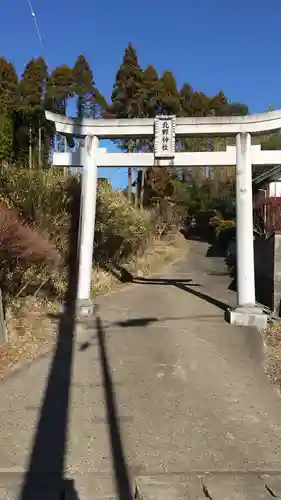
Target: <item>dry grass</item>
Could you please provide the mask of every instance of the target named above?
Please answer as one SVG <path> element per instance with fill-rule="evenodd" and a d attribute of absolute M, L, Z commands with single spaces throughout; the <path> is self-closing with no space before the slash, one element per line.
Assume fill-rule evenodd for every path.
<path fill-rule="evenodd" d="M 34 359 L 41 353 L 53 347 L 57 330 L 57 322 L 50 319 L 50 313 L 58 312 L 61 305 L 57 302 L 51 302 L 39 298 L 15 299 L 7 312 L 7 324 L 9 340 L 7 344 L 0 346 L 0 378 L 17 367 L 19 363 Z M 134 275 L 143 276 L 156 271 L 166 264 L 175 260 L 184 255 L 187 249 L 186 242 L 182 236 L 178 235 L 170 241 L 156 240 L 152 240 L 151 245 L 144 251 L 143 255 L 133 259 L 126 265 L 126 269 Z M 93 295 L 103 294 L 124 286 L 111 272 L 96 268 L 93 272 Z"/>
<path fill-rule="evenodd" d="M 15 258 L 33 264 L 51 263 L 56 264 L 60 263 L 60 256 L 55 247 L 41 234 L 19 220 L 14 210 L 12 210 L 6 206 L 4 202 L 0 202 L 0 254 L 1 262 Z"/>
<path fill-rule="evenodd" d="M 6 321 L 9 341 L 0 347 L 0 378 L 21 362 L 33 359 L 45 349 L 50 348 L 54 342 L 57 327 L 55 323 L 49 318 L 48 314 L 58 310 L 58 304 L 54 304 L 38 299 L 30 298 L 28 299 L 21 299 L 13 302 L 8 311 Z"/>
<path fill-rule="evenodd" d="M 276 386 L 281 390 L 281 322 L 275 322 L 268 328 L 264 332 L 267 349 L 267 365 L 266 370 L 268 374 Z"/>

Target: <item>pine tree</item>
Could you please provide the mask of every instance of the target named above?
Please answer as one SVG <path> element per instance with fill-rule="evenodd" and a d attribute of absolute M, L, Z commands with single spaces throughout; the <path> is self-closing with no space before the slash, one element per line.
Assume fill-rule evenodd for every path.
<path fill-rule="evenodd" d="M 139 91 L 139 95 L 141 102 L 141 107 L 143 114 L 143 116 L 153 118 L 156 116 L 159 105 L 159 98 L 160 84 L 158 74 L 153 66 L 149 65 L 143 72 L 142 85 Z M 140 202 L 140 206 L 142 209 L 145 199 L 145 195 L 144 191 L 147 186 L 148 178 L 150 175 L 150 170 L 143 168 L 137 176 L 137 191 Z M 144 139 L 138 142 L 140 149 L 148 152 L 153 151 L 154 143 L 152 139 Z"/>
<path fill-rule="evenodd" d="M 27 64 L 20 80 L 20 114 L 18 134 L 19 142 L 20 147 L 24 146 L 25 152 L 28 146 L 29 156 L 29 166 L 35 163 L 32 158 L 32 149 L 36 145 L 38 154 L 38 165 L 41 166 L 42 152 L 42 131 L 45 123 L 44 104 L 46 89 L 46 84 L 48 76 L 47 66 L 43 58 L 31 59 Z"/>
<path fill-rule="evenodd" d="M 66 115 L 67 109 L 68 100 L 73 96 L 73 73 L 72 68 L 66 65 L 61 65 L 54 70 L 51 75 L 48 79 L 47 84 L 47 91 L 45 103 L 46 109 L 50 110 L 59 114 Z M 58 147 L 59 151 L 64 151 L 66 144 L 65 138 L 57 134 L 58 143 Z M 49 131 L 48 135 L 52 138 L 55 131 L 49 124 Z"/>
<path fill-rule="evenodd" d="M 74 66 L 73 71 L 73 86 L 74 92 L 77 97 L 77 116 L 83 118 L 94 118 L 98 115 L 97 105 L 95 102 L 95 91 L 93 75 L 91 68 L 87 60 L 83 55 L 79 55 Z"/>
<path fill-rule="evenodd" d="M 209 116 L 211 107 L 210 106 L 210 98 L 207 96 L 202 92 L 194 92 L 192 100 L 192 116 Z"/>
<path fill-rule="evenodd" d="M 152 66 L 148 66 L 145 71 L 143 77 L 144 97 L 145 101 L 144 109 L 147 116 L 154 117 L 158 114 L 175 115 L 179 116 L 181 108 L 180 97 L 175 79 L 170 71 L 165 71 L 159 80 L 156 70 Z M 170 190 L 170 184 L 166 181 L 166 177 L 170 179 L 170 174 L 169 169 L 165 169 L 165 175 L 162 167 L 160 168 L 154 167 L 146 170 L 146 179 L 141 179 L 142 189 L 146 188 L 146 194 L 141 193 L 141 197 L 147 199 L 147 192 L 150 192 L 151 196 L 155 197 L 156 191 L 161 198 L 160 193 L 163 193 L 163 197 L 165 197 L 164 193 L 166 189 Z M 146 141 L 147 149 L 151 151 L 153 150 L 153 141 Z"/>
<path fill-rule="evenodd" d="M 18 79 L 16 71 L 13 65 L 7 61 L 4 57 L 0 57 L 0 111 L 1 115 L 5 114 L 6 115 L 13 112 L 18 103 Z"/>
<path fill-rule="evenodd" d="M 0 116 L 0 166 L 8 165 L 13 159 L 13 122 L 11 116 Z"/>
<path fill-rule="evenodd" d="M 155 117 L 157 113 L 158 105 L 159 107 L 160 89 L 161 83 L 159 82 L 159 78 L 157 72 L 153 66 L 151 64 L 144 70 L 143 75 L 142 90 L 141 94 L 142 102 L 142 106 L 143 112 L 146 117 Z"/>
<path fill-rule="evenodd" d="M 13 119 L 15 115 L 18 104 L 18 79 L 16 71 L 12 64 L 7 61 L 4 57 L 0 57 L 0 163 L 6 164 L 12 161 L 13 157 Z"/>
<path fill-rule="evenodd" d="M 193 110 L 192 106 L 193 92 L 194 94 L 192 87 L 187 83 L 185 83 L 180 91 L 180 96 L 181 112 L 182 116 L 192 116 L 192 110 Z"/>
<path fill-rule="evenodd" d="M 126 48 L 122 63 L 116 75 L 116 78 L 111 97 L 112 103 L 109 109 L 110 114 L 119 118 L 131 118 L 138 117 L 142 112 L 141 107 L 140 90 L 141 92 L 143 82 L 142 75 L 142 71 L 138 62 L 136 51 L 130 42 L 127 48 Z"/>
<path fill-rule="evenodd" d="M 54 70 L 51 75 L 48 79 L 47 84 L 47 92 L 45 104 L 47 109 L 51 110 L 58 113 L 65 115 L 66 113 L 68 100 L 73 96 L 73 71 L 69 66 L 65 65 L 61 65 Z"/>
<path fill-rule="evenodd" d="M 132 118 L 142 116 L 142 86 L 143 82 L 142 75 L 142 71 L 138 62 L 136 51 L 130 42 L 125 52 L 121 66 L 117 72 L 111 98 L 112 103 L 107 110 L 107 116 L 119 118 Z M 137 147 L 137 142 L 131 139 L 127 140 L 118 141 L 118 144 L 121 149 L 128 151 L 134 151 Z M 128 167 L 128 197 L 131 202 L 132 196 L 132 169 Z"/>
<path fill-rule="evenodd" d="M 158 102 L 160 106 L 160 110 L 161 114 L 181 116 L 181 108 L 180 95 L 178 91 L 176 81 L 171 71 L 165 71 L 161 77 L 159 81 L 159 98 Z"/>

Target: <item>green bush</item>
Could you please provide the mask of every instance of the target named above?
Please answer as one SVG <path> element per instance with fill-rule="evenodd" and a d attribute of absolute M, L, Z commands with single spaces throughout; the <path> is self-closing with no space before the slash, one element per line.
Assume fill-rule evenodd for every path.
<path fill-rule="evenodd" d="M 95 243 L 94 255 L 96 263 L 111 262 L 115 263 L 122 262 L 132 255 L 135 255 L 145 247 L 148 240 L 150 239 L 154 229 L 149 213 L 140 211 L 132 206 L 122 192 L 116 191 L 109 191 L 107 186 L 101 185 L 98 192 Z"/>
<path fill-rule="evenodd" d="M 216 234 L 218 237 L 220 233 L 226 229 L 232 228 L 236 227 L 236 224 L 234 220 L 219 220 L 217 225 L 216 226 Z"/>
<path fill-rule="evenodd" d="M 6 295 L 10 298 L 21 295 L 38 294 L 62 298 L 66 290 L 67 278 L 67 264 L 70 256 L 69 251 L 70 230 L 77 235 L 78 231 L 78 219 L 81 187 L 79 178 L 74 178 L 70 175 L 65 177 L 60 169 L 33 170 L 8 168 L 1 168 L 0 173 L 0 183 L 1 201 L 18 215 L 23 224 L 28 224 L 29 228 L 41 234 L 42 238 L 53 243 L 61 256 L 62 264 L 58 267 L 48 267 L 44 262 L 31 264 L 29 259 L 12 258 L 6 266 L 1 262 L 2 273 L 0 285 L 5 289 Z M 142 251 L 155 230 L 155 226 L 149 213 L 134 209 L 122 193 L 110 190 L 107 183 L 100 183 L 98 193 L 94 255 L 95 264 L 102 266 L 111 262 L 117 264 Z M 74 214 L 74 225 L 72 214 Z"/>
<path fill-rule="evenodd" d="M 235 221 L 231 220 L 221 220 L 217 226 L 216 227 L 216 240 L 217 244 L 222 250 L 226 250 L 232 239 L 236 237 L 236 225 Z"/>

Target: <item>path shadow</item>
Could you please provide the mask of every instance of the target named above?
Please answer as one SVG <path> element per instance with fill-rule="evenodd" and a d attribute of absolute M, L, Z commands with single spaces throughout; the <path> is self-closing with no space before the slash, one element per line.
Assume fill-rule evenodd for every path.
<path fill-rule="evenodd" d="M 115 327 L 127 329 L 125 328 L 145 328 L 155 323 L 161 323 L 169 321 L 195 320 L 197 321 L 208 321 L 221 318 L 220 314 L 201 314 L 193 316 L 159 317 L 146 317 L 130 318 L 120 321 L 103 323 L 103 330 L 106 331 L 109 338 L 114 332 Z M 82 352 L 96 345 L 96 334 L 90 336 L 88 340 L 81 343 L 78 348 L 79 351 Z M 100 384 L 93 384 L 96 386 L 100 386 Z M 118 385 L 115 381 L 114 386 Z"/>
<path fill-rule="evenodd" d="M 190 283 L 193 281 L 190 279 L 183 280 L 171 279 L 161 279 L 139 278 L 135 278 L 134 282 L 139 284 L 154 285 L 167 285 L 174 286 L 180 289 L 200 298 L 214 305 L 219 308 L 225 312 L 228 310 L 229 306 L 228 304 L 212 296 L 195 289 L 194 287 L 201 287 L 202 285 L 195 283 Z"/>
<path fill-rule="evenodd" d="M 234 292 L 237 292 L 237 280 L 236 276 L 232 278 L 231 282 L 228 287 L 228 289 Z"/>
<path fill-rule="evenodd" d="M 107 413 L 107 418 L 114 471 L 116 488 L 119 500 L 133 500 L 133 497 L 130 484 L 129 474 L 125 458 L 125 455 L 120 430 L 118 422 L 119 418 L 116 399 L 113 382 L 110 369 L 107 352 L 105 331 L 100 317 L 97 317 L 96 322 L 96 330 L 99 352 L 104 391 Z"/>
<path fill-rule="evenodd" d="M 134 277 L 124 266 L 117 264 L 111 265 L 103 264 L 103 268 L 107 271 L 109 272 L 121 282 L 124 283 L 131 283 L 134 281 Z"/>
<path fill-rule="evenodd" d="M 207 301 L 212 304 L 224 311 L 228 311 L 229 305 L 209 295 L 199 291 L 195 290 L 194 287 L 201 287 L 202 285 L 192 282 L 192 279 L 155 279 L 147 278 L 135 277 L 128 271 L 122 266 L 118 266 L 119 273 L 114 274 L 114 269 L 113 273 L 120 281 L 125 282 L 129 282 L 137 284 L 156 285 L 169 285 L 174 286 L 180 289 L 190 293 L 202 299 Z M 120 276 L 122 276 L 122 271 L 124 276 L 123 280 Z"/>
<path fill-rule="evenodd" d="M 65 309 L 60 318 L 56 343 L 44 394 L 29 461 L 28 469 L 25 475 L 19 499 L 24 500 L 31 500 L 55 498 L 59 499 L 68 498 L 72 500 L 78 500 L 73 480 L 64 480 L 65 459 L 67 440 L 67 430 L 70 395 L 71 372 L 74 348 L 74 338 L 77 282 L 78 256 L 77 245 L 79 218 L 80 193 L 76 190 L 71 209 L 71 225 L 69 234 L 68 284 L 65 299 Z M 70 189 L 75 187 L 71 184 Z"/>
<path fill-rule="evenodd" d="M 160 320 L 158 319 L 160 318 L 152 317 L 147 317 L 145 318 L 132 318 L 125 320 L 117 322 L 114 324 L 117 326 L 126 328 L 127 327 L 146 327 Z"/>
<path fill-rule="evenodd" d="M 133 497 L 128 469 L 126 462 L 124 449 L 119 424 L 119 417 L 116 399 L 115 390 L 116 383 L 113 383 L 110 366 L 108 358 L 106 342 L 106 333 L 101 318 L 97 315 L 96 322 L 96 332 L 89 341 L 81 344 L 78 351 L 84 351 L 91 347 L 92 343 L 96 340 L 97 341 L 102 378 L 102 384 L 104 391 L 104 396 L 106 407 L 106 412 L 113 465 L 116 490 L 118 496 L 118 500 L 133 500 Z"/>
<path fill-rule="evenodd" d="M 201 287 L 202 285 L 192 282 L 192 279 L 155 279 L 147 278 L 135 277 L 126 269 L 123 266 L 119 265 L 117 266 L 115 271 L 114 268 L 110 268 L 110 272 L 116 276 L 120 281 L 124 283 L 128 283 L 156 285 L 169 285 L 174 286 L 180 289 L 190 293 L 202 299 L 207 301 L 212 304 L 224 311 L 227 311 L 230 305 L 212 296 L 194 289 L 196 287 Z M 228 273 L 224 273 L 224 275 Z"/>

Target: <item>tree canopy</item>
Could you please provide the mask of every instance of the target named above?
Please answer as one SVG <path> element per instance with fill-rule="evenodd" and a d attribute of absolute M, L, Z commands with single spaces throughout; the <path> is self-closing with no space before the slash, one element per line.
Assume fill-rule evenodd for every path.
<path fill-rule="evenodd" d="M 139 61 L 136 49 L 130 42 L 126 48 L 115 78 L 112 89 L 111 98 L 108 103 L 96 84 L 93 69 L 83 54 L 78 55 L 72 67 L 62 63 L 50 72 L 43 57 L 34 58 L 28 61 L 21 76 L 17 75 L 13 63 L 0 56 L 0 163 L 5 166 L 10 164 L 33 167 L 48 166 L 54 139 L 53 125 L 46 121 L 44 111 L 46 109 L 66 115 L 68 111 L 69 103 L 75 102 L 76 116 L 80 118 L 86 117 L 106 119 L 112 117 L 122 118 L 145 117 L 154 117 L 158 114 L 173 114 L 177 116 L 213 116 L 242 115 L 248 113 L 247 104 L 231 102 L 221 88 L 215 95 L 209 96 L 200 89 L 193 89 L 187 80 L 180 88 L 173 73 L 167 69 L 160 75 L 152 64 L 142 69 Z M 218 176 L 216 183 L 218 189 L 227 191 L 227 184 L 231 175 L 231 169 L 225 169 L 225 176 L 209 169 L 193 168 L 177 172 L 167 169 L 160 172 L 155 168 L 136 173 L 136 180 L 139 190 L 145 188 L 150 192 L 152 197 L 171 197 L 173 192 L 171 181 L 183 182 L 187 186 L 195 182 L 199 185 L 208 182 L 211 177 Z M 225 139 L 189 137 L 191 138 L 177 138 L 176 146 L 179 151 L 195 151 L 214 150 L 225 146 Z M 118 147 L 126 151 L 152 151 L 153 143 L 150 139 L 129 139 L 117 141 Z M 280 139 L 276 135 L 269 140 L 264 138 L 264 147 L 279 147 Z M 132 195 L 132 169 L 129 169 L 128 184 L 128 194 Z M 65 148 L 65 141 L 59 137 L 57 142 L 59 148 Z M 226 187 L 222 188 L 223 181 Z"/>

